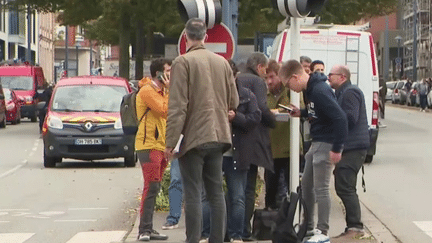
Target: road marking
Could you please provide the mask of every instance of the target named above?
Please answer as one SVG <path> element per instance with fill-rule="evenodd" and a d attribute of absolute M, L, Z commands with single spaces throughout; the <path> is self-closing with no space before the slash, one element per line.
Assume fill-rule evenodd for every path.
<path fill-rule="evenodd" d="M 8 212 L 0 212 L 0 216 L 3 216 L 9 214 Z"/>
<path fill-rule="evenodd" d="M 47 211 L 45 212 L 41 212 L 38 214 L 42 215 L 47 216 L 52 216 L 65 214 L 65 212 L 61 211 Z"/>
<path fill-rule="evenodd" d="M 0 209 L 0 211 L 29 211 L 29 209 Z"/>
<path fill-rule="evenodd" d="M 429 236 L 432 237 L 432 221 L 414 221 L 412 222 L 418 226 L 416 227 L 418 227 L 425 233 Z"/>
<path fill-rule="evenodd" d="M 33 233 L 0 233 L 0 242 L 5 243 L 20 243 L 24 242 L 30 238 L 35 234 Z"/>
<path fill-rule="evenodd" d="M 34 147 L 33 146 L 32 151 L 36 151 L 37 149 L 37 144 L 36 147 Z M 31 156 L 30 155 L 30 157 L 31 157 Z"/>
<path fill-rule="evenodd" d="M 68 210 L 72 211 L 85 210 L 107 210 L 110 208 L 69 208 Z"/>
<path fill-rule="evenodd" d="M 100 232 L 82 232 L 78 233 L 70 239 L 67 243 L 109 243 L 115 241 L 121 241 L 125 235 L 127 231 L 104 231 Z"/>
<path fill-rule="evenodd" d="M 5 172 L 2 174 L 0 174 L 0 179 L 1 179 L 13 173 L 22 167 L 27 164 L 28 161 L 26 160 L 24 160 L 21 164 L 16 166 L 10 170 Z"/>
<path fill-rule="evenodd" d="M 9 223 L 11 221 L 0 221 L 0 223 Z"/>
<path fill-rule="evenodd" d="M 72 220 L 54 220 L 54 222 L 95 222 L 98 220 L 96 219 L 76 219 Z"/>

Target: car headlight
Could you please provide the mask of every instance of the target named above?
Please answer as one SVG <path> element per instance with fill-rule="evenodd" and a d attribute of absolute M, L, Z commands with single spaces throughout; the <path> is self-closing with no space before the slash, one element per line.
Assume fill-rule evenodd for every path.
<path fill-rule="evenodd" d="M 114 125 L 114 129 L 122 129 L 122 124 L 121 119 L 117 119 Z"/>
<path fill-rule="evenodd" d="M 57 117 L 53 116 L 49 116 L 47 120 L 47 123 L 48 127 L 58 129 L 63 129 L 63 123 L 61 119 Z"/>

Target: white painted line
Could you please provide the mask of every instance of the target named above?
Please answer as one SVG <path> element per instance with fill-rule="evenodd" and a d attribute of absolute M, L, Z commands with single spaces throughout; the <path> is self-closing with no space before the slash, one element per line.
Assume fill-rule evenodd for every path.
<path fill-rule="evenodd" d="M 414 221 L 412 222 L 418 226 L 416 227 L 418 227 L 425 233 L 429 236 L 432 237 L 432 221 Z"/>
<path fill-rule="evenodd" d="M 33 215 L 29 215 L 27 216 L 26 217 L 26 218 L 30 218 L 41 219 L 48 219 L 51 217 L 43 216 Z"/>
<path fill-rule="evenodd" d="M 1 179 L 13 173 L 22 167 L 27 164 L 27 160 L 24 160 L 22 163 L 22 164 L 16 166 L 10 170 L 5 172 L 2 174 L 0 174 L 0 179 Z"/>
<path fill-rule="evenodd" d="M 0 221 L 0 223 L 9 223 L 11 221 Z"/>
<path fill-rule="evenodd" d="M 85 210 L 107 210 L 110 208 L 69 208 L 68 210 L 72 211 Z"/>
<path fill-rule="evenodd" d="M 41 212 L 38 214 L 42 215 L 47 216 L 52 216 L 65 214 L 65 212 L 61 211 L 47 211 L 45 212 Z"/>
<path fill-rule="evenodd" d="M 29 209 L 0 209 L 0 211 L 29 211 Z"/>
<path fill-rule="evenodd" d="M 0 212 L 0 216 L 3 216 L 9 214 L 8 212 Z"/>
<path fill-rule="evenodd" d="M 78 233 L 74 236 L 68 241 L 65 243 L 110 243 L 114 241 L 121 241 L 125 235 L 127 231 L 103 231 L 101 232 L 82 232 Z"/>
<path fill-rule="evenodd" d="M 34 147 L 33 146 L 32 151 L 36 151 L 37 149 L 37 147 Z"/>
<path fill-rule="evenodd" d="M 1 233 L 0 236 L 0 242 L 5 243 L 23 243 L 34 235 L 34 233 Z"/>
<path fill-rule="evenodd" d="M 98 220 L 96 219 L 78 219 L 74 220 L 54 220 L 54 222 L 95 222 Z"/>

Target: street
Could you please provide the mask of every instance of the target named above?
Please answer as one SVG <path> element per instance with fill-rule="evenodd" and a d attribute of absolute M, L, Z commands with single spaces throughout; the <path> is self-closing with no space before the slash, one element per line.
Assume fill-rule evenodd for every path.
<path fill-rule="evenodd" d="M 42 242 L 51 243 L 105 242 L 120 241 L 127 233 L 135 219 L 138 198 L 142 185 L 142 175 L 138 165 L 134 168 L 123 168 L 123 159 L 97 161 L 93 163 L 66 159 L 62 164 L 57 165 L 57 168 L 47 169 L 43 167 L 43 143 L 39 136 L 37 123 L 31 123 L 28 119 L 24 119 L 20 125 L 8 125 L 6 129 L 0 129 L 0 183 L 1 187 L 0 214 L 0 242 L 5 243 L 38 243 Z"/>
<path fill-rule="evenodd" d="M 377 217 L 403 243 L 425 242 L 432 242 L 432 212 L 430 208 L 432 197 L 432 165 L 431 161 L 432 155 L 432 131 L 431 122 L 432 112 L 421 113 L 418 108 L 406 108 L 406 106 L 392 105 L 386 104 L 386 118 L 382 122 L 388 127 L 380 129 L 376 154 L 372 163 L 365 166 L 365 177 L 367 190 L 365 194 L 359 185 L 358 190 L 360 199 Z"/>

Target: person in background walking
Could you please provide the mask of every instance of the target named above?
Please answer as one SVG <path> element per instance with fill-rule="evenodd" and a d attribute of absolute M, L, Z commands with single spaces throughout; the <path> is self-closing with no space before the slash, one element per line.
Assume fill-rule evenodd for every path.
<path fill-rule="evenodd" d="M 164 65 L 170 61 L 161 58 L 152 61 L 150 68 L 152 79 L 144 79 L 149 82 L 144 83 L 137 95 L 136 104 L 137 117 L 141 118 L 135 141 L 135 147 L 142 169 L 144 184 L 143 192 L 141 200 L 140 219 L 138 241 L 165 240 L 169 237 L 159 233 L 153 229 L 153 215 L 156 198 L 160 190 L 160 184 L 166 167 L 168 163 L 164 156 L 165 142 L 166 120 L 168 108 L 168 94 L 167 87 L 169 84 L 169 80 L 158 78 L 160 73 L 164 73 L 165 69 Z"/>
<path fill-rule="evenodd" d="M 346 224 L 346 228 L 344 232 L 332 240 L 333 243 L 339 242 L 343 243 L 364 236 L 364 228 L 361 219 L 361 209 L 356 189 L 357 179 L 357 175 L 364 162 L 370 143 L 366 110 L 365 100 L 363 92 L 356 86 L 351 84 L 350 79 L 351 75 L 349 70 L 346 66 L 336 65 L 331 68 L 331 73 L 336 75 L 329 76 L 329 82 L 332 88 L 336 89 L 336 95 L 338 102 L 342 109 L 346 114 L 348 122 L 348 135 L 345 141 L 341 160 L 336 166 L 334 171 L 335 181 L 335 188 L 338 195 L 341 199 L 345 207 Z"/>
<path fill-rule="evenodd" d="M 309 235 L 313 236 L 305 242 L 310 243 L 322 243 L 331 241 L 328 235 L 331 203 L 329 186 L 333 165 L 340 161 L 348 129 L 346 115 L 337 102 L 335 95 L 330 86 L 326 83 L 327 79 L 326 75 L 318 72 L 314 73 L 309 76 L 297 60 L 288 60 L 281 68 L 279 75 L 283 83 L 292 90 L 299 93 L 305 90 L 308 102 L 307 105 L 307 110 L 300 110 L 294 106 L 291 115 L 295 117 L 308 117 L 311 124 L 311 129 L 312 143 L 311 147 L 305 156 L 306 163 L 301 183 L 302 185 L 302 194 L 306 203 L 306 207 L 309 213 L 308 225 Z M 314 231 L 314 214 L 315 202 L 318 206 L 318 220 L 317 227 Z M 342 75 L 339 73 L 330 73 L 329 76 L 338 75 Z"/>
<path fill-rule="evenodd" d="M 229 120 L 229 110 L 235 111 L 239 104 L 239 99 L 232 70 L 228 62 L 222 57 L 204 48 L 207 27 L 203 20 L 196 18 L 191 18 L 185 25 L 187 53 L 176 58 L 173 62 L 171 74 L 170 91 L 167 126 L 167 145 L 165 151 L 165 157 L 169 159 L 173 156 L 173 150 L 180 139 L 180 135 L 184 134 L 179 151 L 179 162 L 183 185 L 185 204 L 186 243 L 198 243 L 201 237 L 202 219 L 202 205 L 201 200 L 203 185 L 211 208 L 211 228 L 208 242 L 215 243 L 224 242 L 226 209 L 222 183 L 222 169 L 223 155 L 231 146 L 231 134 Z"/>
<path fill-rule="evenodd" d="M 429 89 L 429 87 L 426 81 L 426 79 L 422 79 L 422 81 L 417 85 L 417 89 L 419 93 L 420 99 L 420 104 L 421 108 L 420 111 L 425 112 L 425 110 L 427 107 L 427 96 Z"/>
<path fill-rule="evenodd" d="M 247 68 L 246 71 L 238 75 L 238 85 L 250 89 L 256 97 L 259 109 L 261 110 L 261 122 L 258 127 L 259 135 L 254 138 L 255 146 L 250 151 L 253 155 L 247 177 L 246 194 L 245 217 L 243 240 L 251 241 L 251 219 L 253 215 L 255 204 L 255 196 L 256 182 L 258 171 L 258 166 L 261 166 L 273 172 L 274 171 L 273 162 L 271 151 L 270 138 L 270 128 L 275 128 L 275 116 L 270 110 L 267 105 L 267 87 L 265 82 L 265 78 L 268 61 L 267 57 L 262 53 L 252 53 L 248 59 L 246 64 Z"/>

